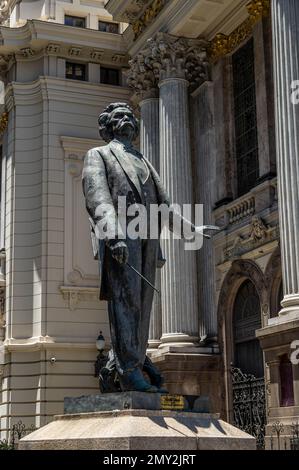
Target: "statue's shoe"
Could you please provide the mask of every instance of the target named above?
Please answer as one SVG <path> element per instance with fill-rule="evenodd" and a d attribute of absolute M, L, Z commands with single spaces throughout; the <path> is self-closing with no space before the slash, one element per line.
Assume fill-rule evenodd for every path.
<path fill-rule="evenodd" d="M 146 381 L 140 369 L 138 367 L 132 371 L 121 376 L 119 376 L 120 380 L 121 387 L 123 391 L 138 391 L 154 393 L 158 392 L 158 388 Z"/>
<path fill-rule="evenodd" d="M 150 380 L 151 384 L 155 386 L 159 389 L 163 390 L 162 386 L 164 382 L 164 378 L 159 371 L 154 365 L 147 355 L 143 366 L 143 371 L 146 372 Z M 161 392 L 164 393 L 166 392 Z"/>

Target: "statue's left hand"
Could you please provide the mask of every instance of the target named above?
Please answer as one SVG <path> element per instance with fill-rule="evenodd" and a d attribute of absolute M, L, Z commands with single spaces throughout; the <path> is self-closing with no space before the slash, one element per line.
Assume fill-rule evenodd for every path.
<path fill-rule="evenodd" d="M 195 234 L 197 234 L 205 237 L 210 239 L 212 235 L 206 234 L 205 231 L 212 231 L 216 232 L 220 230 L 221 230 L 221 228 L 213 225 L 206 225 L 202 226 L 196 226 L 195 229 Z"/>

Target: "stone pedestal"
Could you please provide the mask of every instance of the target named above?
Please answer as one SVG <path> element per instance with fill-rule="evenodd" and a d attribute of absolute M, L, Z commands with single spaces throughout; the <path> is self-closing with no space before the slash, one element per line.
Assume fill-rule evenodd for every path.
<path fill-rule="evenodd" d="M 21 439 L 19 443 L 19 450 L 153 450 L 213 450 L 237 450 L 242 449 L 255 450 L 255 438 L 219 419 L 219 415 L 215 414 L 153 409 L 117 409 L 111 403 L 111 398 L 115 399 L 116 407 L 121 394 L 110 394 L 107 398 L 111 405 L 111 410 L 95 412 L 70 414 L 55 416 L 53 421 L 42 428 Z M 159 394 L 155 394 L 136 392 L 127 392 L 128 406 L 142 405 L 151 408 L 159 407 L 161 403 Z M 80 409 L 84 403 L 89 403 L 99 404 L 101 400 L 90 397 L 83 397 L 66 403 L 67 408 L 73 407 Z M 102 396 L 102 406 L 106 397 Z"/>
<path fill-rule="evenodd" d="M 206 347 L 186 348 L 170 346 L 151 355 L 151 359 L 155 365 L 160 371 L 165 379 L 165 388 L 172 394 L 179 394 L 191 396 L 208 396 L 210 403 L 210 411 L 219 413 L 223 411 L 223 378 L 221 374 L 221 357 L 211 348 Z"/>

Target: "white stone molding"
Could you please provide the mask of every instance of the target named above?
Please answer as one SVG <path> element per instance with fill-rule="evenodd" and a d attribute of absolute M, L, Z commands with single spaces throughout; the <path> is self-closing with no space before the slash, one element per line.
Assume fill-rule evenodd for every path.
<path fill-rule="evenodd" d="M 107 35 L 101 31 L 83 28 L 66 28 L 64 25 L 45 21 L 29 20 L 23 26 L 15 28 L 4 28 L 0 26 L 0 35 L 1 45 L 5 47 L 5 53 L 0 56 L 1 62 L 8 61 L 9 56 L 14 55 L 28 59 L 36 58 L 37 51 L 44 51 L 44 53 L 51 55 L 58 55 L 63 58 L 72 57 L 79 57 L 84 61 L 93 61 L 122 66 L 127 65 L 128 59 L 127 50 L 127 46 L 123 37 L 121 34 L 109 34 L 109 40 L 107 40 Z"/>
<path fill-rule="evenodd" d="M 52 337 L 47 335 L 45 336 L 40 336 L 32 337 L 28 339 L 16 339 L 12 338 L 4 341 L 4 347 L 7 352 L 30 352 L 44 350 L 42 351 L 53 350 L 77 350 L 75 349 L 95 350 L 95 342 L 91 343 L 75 342 L 69 342 L 67 338 L 60 338 Z"/>

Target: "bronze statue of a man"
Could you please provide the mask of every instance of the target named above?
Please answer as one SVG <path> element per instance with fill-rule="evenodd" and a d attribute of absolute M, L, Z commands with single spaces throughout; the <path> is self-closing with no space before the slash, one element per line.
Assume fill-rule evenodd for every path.
<path fill-rule="evenodd" d="M 154 285 L 156 268 L 161 262 L 161 252 L 159 248 L 159 238 L 131 238 L 126 234 L 121 238 L 118 231 L 116 236 L 101 238 L 95 242 L 98 250 L 100 277 L 100 299 L 108 300 L 108 307 L 112 348 L 106 368 L 116 367 L 118 378 L 122 390 L 135 390 L 153 392 L 161 391 L 162 377 L 146 356 L 150 317 L 154 290 L 149 283 Z M 119 197 L 125 197 L 125 210 L 134 203 L 143 204 L 149 216 L 150 204 L 169 204 L 169 199 L 157 173 L 149 161 L 134 148 L 132 143 L 138 134 L 138 123 L 129 105 L 125 103 L 112 103 L 99 115 L 99 133 L 108 145 L 91 149 L 85 157 L 83 172 L 83 189 L 86 201 L 86 206 L 95 234 L 105 226 L 107 233 L 116 233 L 116 229 L 121 229 L 118 218 L 119 208 Z M 146 380 L 142 371 L 148 372 L 151 383 Z M 136 270 L 150 282 L 146 282 L 136 272 Z M 131 222 L 129 217 L 125 223 Z"/>

